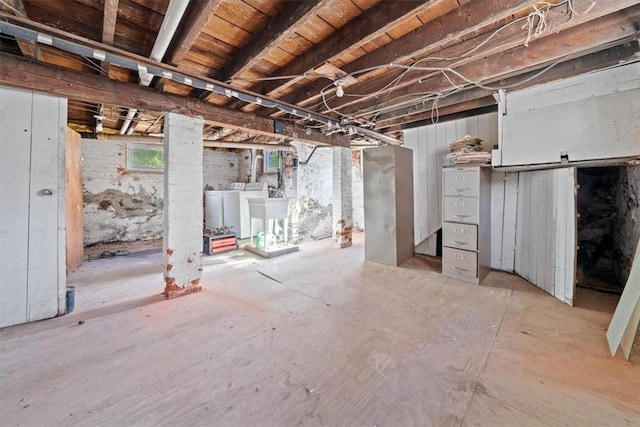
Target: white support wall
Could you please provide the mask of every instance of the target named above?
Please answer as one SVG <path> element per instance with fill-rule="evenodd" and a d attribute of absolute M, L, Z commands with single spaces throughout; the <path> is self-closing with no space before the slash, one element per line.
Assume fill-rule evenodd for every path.
<path fill-rule="evenodd" d="M 66 312 L 65 296 L 66 282 L 65 207 L 67 100 L 33 92 L 0 87 L 0 192 L 0 327 L 23 323 L 53 317 Z"/>
<path fill-rule="evenodd" d="M 344 248 L 352 245 L 353 217 L 352 172 L 352 153 L 350 148 L 346 147 L 332 147 L 333 167 L 333 231 L 334 241 L 337 247 Z"/>
<path fill-rule="evenodd" d="M 164 262 L 165 296 L 171 298 L 199 291 L 203 288 L 200 282 L 202 266 L 203 183 L 202 167 L 203 151 L 202 138 L 203 122 L 201 118 L 189 117 L 173 113 L 165 115 L 164 138 L 164 157 L 165 163 L 164 186 L 165 198 L 163 252 Z"/>
<path fill-rule="evenodd" d="M 284 184 L 284 192 L 286 197 L 293 197 L 297 200 L 292 206 L 291 218 L 292 236 L 296 241 L 329 237 L 333 236 L 333 156 L 330 147 L 318 147 L 306 165 L 300 164 L 298 168 L 293 169 L 293 158 L 297 157 L 300 163 L 306 161 L 314 146 L 300 142 L 294 141 L 290 144 L 295 147 L 296 152 L 285 152 L 285 164 L 283 180 Z M 352 201 L 352 218 L 354 231 L 362 231 L 364 227 L 362 150 L 351 150 Z"/>
<path fill-rule="evenodd" d="M 363 186 L 363 179 L 362 150 L 352 150 L 352 198 L 353 220 L 354 231 L 362 231 L 364 228 L 364 209 Z"/>

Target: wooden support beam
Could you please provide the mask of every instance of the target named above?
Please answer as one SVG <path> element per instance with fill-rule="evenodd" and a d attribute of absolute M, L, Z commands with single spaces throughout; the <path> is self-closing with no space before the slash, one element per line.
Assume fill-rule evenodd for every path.
<path fill-rule="evenodd" d="M 560 63 L 541 75 L 539 68 L 517 76 L 502 80 L 496 84 L 515 90 L 523 89 L 531 86 L 574 76 L 580 74 L 615 65 L 632 57 L 640 52 L 640 43 L 636 40 Z M 410 108 L 379 116 L 376 122 L 376 130 L 386 132 L 401 130 L 403 125 L 431 119 L 433 102 L 428 102 L 421 109 Z M 472 88 L 446 97 L 439 100 L 437 105 L 439 109 L 438 115 L 446 115 L 456 111 L 448 109 L 457 106 L 458 111 L 463 111 L 465 107 L 476 108 L 472 102 L 479 99 L 486 99 L 496 91 L 480 88 Z"/>
<path fill-rule="evenodd" d="M 112 46 L 114 42 L 116 22 L 117 20 L 119 0 L 105 0 L 104 3 L 103 17 L 102 34 L 102 43 Z M 104 61 L 101 61 L 101 68 L 106 76 L 110 76 L 110 64 Z"/>
<path fill-rule="evenodd" d="M 549 31 L 530 41 L 528 46 L 523 46 L 522 29 L 515 27 L 505 29 L 497 38 L 500 43 L 485 50 L 450 64 L 442 61 L 430 61 L 428 66 L 453 68 L 470 80 L 479 82 L 505 78 L 527 71 L 528 68 L 569 55 L 592 51 L 596 47 L 637 34 L 635 28 L 638 17 L 638 5 L 625 8 L 619 5 L 634 2 L 630 0 L 603 0 L 591 12 L 574 17 L 562 26 L 562 31 Z M 397 84 L 391 96 L 395 98 L 417 93 L 445 91 L 455 88 L 450 79 L 457 85 L 468 85 L 449 72 L 447 77 L 438 72 L 415 72 L 405 78 L 405 83 Z M 341 113 L 348 114 L 374 107 L 379 108 L 386 105 L 374 97 L 365 95 L 380 89 L 381 85 L 388 84 L 387 79 L 377 80 L 375 85 L 365 83 L 358 88 L 350 87 L 350 93 L 364 95 L 360 97 L 353 97 L 353 103 L 341 105 Z M 439 52 L 441 56 L 455 55 L 467 51 L 473 46 L 477 46 L 477 42 L 465 42 Z"/>
<path fill-rule="evenodd" d="M 437 52 L 446 47 L 457 44 L 473 36 L 493 29 L 529 12 L 537 2 L 533 0 L 486 0 L 481 2 L 473 2 L 465 4 L 401 37 L 341 67 L 348 74 L 389 63 L 406 64 L 413 62 L 416 57 L 422 57 Z M 318 100 L 322 89 L 326 86 L 326 82 L 314 82 L 280 99 L 299 105 L 308 105 Z M 380 70 L 358 75 L 359 81 L 367 81 L 367 76 L 373 74 L 380 74 Z M 356 85 L 351 85 L 350 91 Z M 395 4 L 395 2 L 382 2 L 387 3 Z"/>
<path fill-rule="evenodd" d="M 456 68 L 457 72 L 474 82 L 491 82 L 515 76 L 554 61 L 561 61 L 564 57 L 589 53 L 600 46 L 604 47 L 609 43 L 638 35 L 637 27 L 640 23 L 640 4 L 591 21 L 550 36 L 531 40 L 528 46 L 522 46 L 489 56 L 480 61 L 475 61 Z M 455 86 L 470 86 L 469 82 L 463 80 L 450 72 L 447 77 L 439 73 L 431 77 L 422 79 L 393 92 L 393 98 L 410 96 L 417 93 L 432 92 L 442 92 L 451 89 Z M 367 102 L 360 103 L 342 111 L 346 115 L 378 104 L 376 100 L 372 99 Z"/>
<path fill-rule="evenodd" d="M 178 66 L 183 60 L 190 50 L 203 30 L 222 2 L 222 0 L 204 0 L 200 1 L 192 1 L 187 9 L 183 18 L 184 24 L 180 25 L 176 33 L 165 57 L 165 62 L 174 66 Z M 165 78 L 158 79 L 153 86 L 162 91 L 167 81 Z"/>
<path fill-rule="evenodd" d="M 201 0 L 199 1 L 191 1 L 189 8 L 185 11 L 184 23 L 180 25 L 179 29 L 173 40 L 166 56 L 165 62 L 177 67 L 187 54 L 223 0 Z"/>
<path fill-rule="evenodd" d="M 25 18 L 28 18 L 24 5 L 22 0 L 3 0 L 0 4 L 0 11 L 4 12 Z M 16 40 L 21 51 L 24 56 L 36 59 L 42 61 L 42 55 L 38 43 L 18 39 Z"/>
<path fill-rule="evenodd" d="M 283 11 L 275 17 L 254 37 L 252 42 L 242 48 L 223 69 L 217 79 L 226 81 L 247 71 L 263 58 L 265 52 L 290 38 L 296 31 L 298 27 L 304 23 L 305 18 L 315 14 L 320 10 L 329 6 L 329 0 L 310 0 L 306 1 L 288 1 Z"/>
<path fill-rule="evenodd" d="M 383 125 L 376 127 L 376 131 L 383 132 L 392 132 L 402 130 L 404 125 L 410 123 L 411 127 L 422 126 L 438 122 L 439 118 L 447 116 L 496 105 L 497 104 L 492 94 L 484 97 L 464 101 L 435 109 L 432 111 L 424 111 L 418 114 L 408 115 L 402 118 L 398 118 Z"/>
<path fill-rule="evenodd" d="M 117 19 L 118 9 L 119 0 L 104 0 L 103 26 L 102 29 L 102 43 L 112 46 L 114 41 L 116 23 Z"/>
<path fill-rule="evenodd" d="M 437 1 L 383 1 L 360 15 L 351 22 L 338 30 L 325 39 L 321 44 L 316 46 L 295 59 L 279 71 L 279 75 L 301 75 L 316 68 L 326 62 L 336 58 L 354 48 L 353 41 L 358 40 L 358 45 L 368 43 L 386 32 L 409 16 L 433 6 Z M 266 82 L 257 86 L 254 91 L 267 94 L 284 87 L 296 83 L 299 79 L 294 78 L 286 81 L 283 86 L 283 81 Z"/>
<path fill-rule="evenodd" d="M 211 124 L 240 130 L 255 134 L 269 136 L 281 139 L 290 139 L 315 144 L 339 146 L 349 146 L 349 137 L 336 134 L 328 136 L 311 129 L 308 135 L 305 129 L 294 127 L 277 128 L 274 120 L 259 117 L 253 114 L 232 110 L 188 97 L 163 93 L 135 84 L 115 81 L 107 78 L 31 61 L 12 55 L 0 53 L 0 84 L 48 93 L 79 101 L 92 102 L 99 100 L 104 103 L 130 108 L 145 109 L 167 112 L 176 112 L 187 115 L 201 116 Z"/>

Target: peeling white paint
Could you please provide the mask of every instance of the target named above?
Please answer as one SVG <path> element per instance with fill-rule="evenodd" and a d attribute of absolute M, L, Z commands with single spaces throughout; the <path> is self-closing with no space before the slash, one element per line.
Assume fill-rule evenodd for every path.
<path fill-rule="evenodd" d="M 111 140 L 105 141 L 90 139 L 82 139 L 82 165 L 84 202 L 84 245 L 121 241 L 151 240 L 161 238 L 163 229 L 162 220 L 164 202 L 163 173 L 151 172 L 134 172 L 126 170 L 126 150 L 125 143 Z M 206 149 L 203 153 L 203 185 L 216 189 L 223 188 L 229 183 L 239 180 L 240 171 L 246 169 L 243 165 L 244 154 L 248 154 L 249 150 L 218 150 Z"/>

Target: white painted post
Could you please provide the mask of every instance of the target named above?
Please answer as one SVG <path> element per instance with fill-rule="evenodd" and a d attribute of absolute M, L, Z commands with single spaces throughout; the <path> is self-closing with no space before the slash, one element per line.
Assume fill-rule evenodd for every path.
<path fill-rule="evenodd" d="M 352 178 L 351 158 L 352 159 L 351 149 L 347 147 L 332 147 L 333 165 L 333 220 L 334 242 L 339 248 L 344 248 L 352 245 L 353 214 Z"/>
<path fill-rule="evenodd" d="M 165 163 L 164 184 L 164 237 L 163 241 L 165 292 L 166 298 L 172 298 L 200 291 L 202 287 L 200 282 L 202 269 L 203 221 L 202 205 L 203 201 L 203 146 L 202 142 L 203 128 L 203 119 L 185 116 L 169 112 L 165 117 L 164 132 L 164 159 Z"/>

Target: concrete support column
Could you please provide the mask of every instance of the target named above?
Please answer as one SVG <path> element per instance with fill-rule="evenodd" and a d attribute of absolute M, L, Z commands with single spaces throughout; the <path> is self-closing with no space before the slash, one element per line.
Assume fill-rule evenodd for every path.
<path fill-rule="evenodd" d="M 165 163 L 164 180 L 164 231 L 163 246 L 165 289 L 164 294 L 168 299 L 200 291 L 202 287 L 200 281 L 202 272 L 203 182 L 203 119 L 169 113 L 165 116 L 164 131 L 164 159 Z"/>
<path fill-rule="evenodd" d="M 292 151 L 284 151 L 284 189 L 285 197 L 293 199 L 293 202 L 290 206 L 290 222 L 289 241 L 295 244 L 300 241 L 299 230 L 299 223 L 300 209 L 298 197 L 298 170 L 299 160 L 297 150 Z"/>
<path fill-rule="evenodd" d="M 339 248 L 344 248 L 352 245 L 353 216 L 352 185 L 352 156 L 351 149 L 347 147 L 332 147 L 333 165 L 333 222 L 334 242 Z"/>

